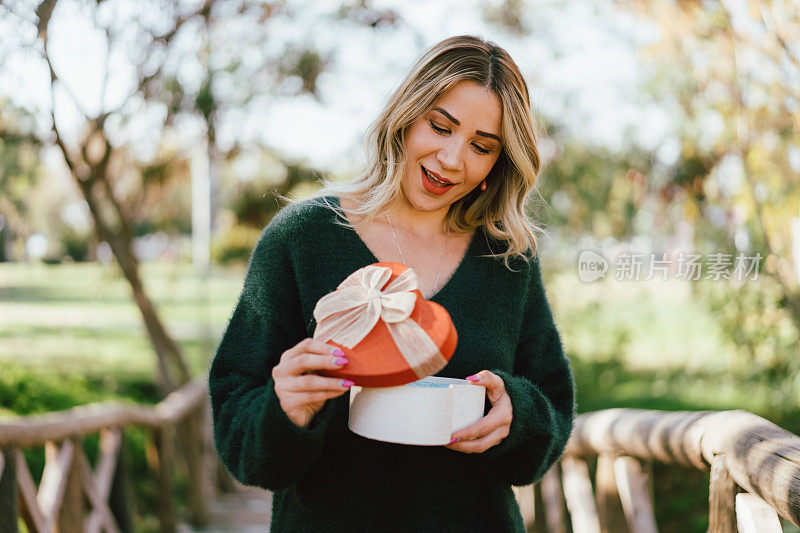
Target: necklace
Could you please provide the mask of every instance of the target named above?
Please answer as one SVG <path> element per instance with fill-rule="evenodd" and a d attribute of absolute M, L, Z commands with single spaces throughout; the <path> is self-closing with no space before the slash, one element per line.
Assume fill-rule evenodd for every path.
<path fill-rule="evenodd" d="M 445 241 L 443 248 L 443 253 L 437 273 L 434 285 L 433 291 L 434 295 L 437 291 L 439 278 L 446 253 L 446 248 L 447 240 L 449 236 L 449 228 L 446 232 Z M 409 266 L 405 263 L 402 252 L 390 219 L 387 213 L 386 216 L 390 226 L 398 251 L 400 255 L 401 261 L 404 265 Z"/>

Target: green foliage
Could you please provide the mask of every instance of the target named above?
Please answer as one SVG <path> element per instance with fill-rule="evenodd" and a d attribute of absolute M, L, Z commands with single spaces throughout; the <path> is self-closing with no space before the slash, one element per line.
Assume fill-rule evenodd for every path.
<path fill-rule="evenodd" d="M 35 117 L 23 109 L 15 106 L 6 99 L 0 97 L 0 215 L 3 219 L 0 240 L 0 261 L 6 261 L 5 249 L 6 239 L 14 239 L 15 235 L 32 233 L 28 219 L 31 215 L 32 193 L 43 175 L 43 170 L 39 154 L 42 144 L 36 133 Z"/>
<path fill-rule="evenodd" d="M 0 414 L 12 414 L 21 416 L 61 410 L 84 404 L 112 399 L 125 398 L 138 402 L 157 402 L 157 389 L 150 379 L 129 374 L 117 375 L 112 378 L 73 372 L 55 367 L 44 367 L 40 368 L 23 365 L 18 365 L 5 361 L 0 372 Z"/>
<path fill-rule="evenodd" d="M 698 202 L 702 203 L 706 198 L 705 188 L 704 186 L 709 174 L 718 162 L 718 156 L 711 153 L 704 153 L 698 150 L 694 143 L 685 140 L 682 144 L 681 155 L 679 159 L 676 163 L 671 178 L 673 183 L 687 192 L 689 196 Z"/>
<path fill-rule="evenodd" d="M 43 142 L 36 135 L 35 117 L 23 109 L 15 107 L 6 99 L 0 99 L 0 189 L 7 198 L 21 210 L 22 204 L 27 194 L 36 183 L 41 174 L 40 162 L 38 152 Z"/>
<path fill-rule="evenodd" d="M 106 397 L 88 388 L 85 380 L 78 376 L 65 376 L 49 371 L 44 375 L 36 373 L 24 367 L 16 367 L 4 363 L 4 367 L 0 373 L 0 407 L 6 412 L 21 415 L 32 414 L 64 409 L 76 405 L 98 401 Z"/>
<path fill-rule="evenodd" d="M 63 224 L 58 227 L 59 231 L 57 238 L 59 242 L 63 245 L 64 254 L 70 257 L 75 261 L 87 261 L 89 258 L 89 253 L 93 237 L 90 233 L 78 231 L 67 224 Z"/>
<path fill-rule="evenodd" d="M 195 99 L 195 106 L 205 119 L 207 123 L 212 124 L 212 114 L 217 110 L 217 105 L 212 88 L 212 76 L 211 72 L 204 81 Z"/>
<path fill-rule="evenodd" d="M 214 240 L 212 244 L 211 251 L 212 260 L 218 264 L 241 263 L 247 262 L 253 249 L 257 242 L 261 232 L 254 228 L 240 225 L 236 225 L 225 233 Z"/>
<path fill-rule="evenodd" d="M 190 234 L 192 217 L 190 164 L 186 158 L 170 149 L 162 149 L 155 158 L 145 163 L 138 163 L 141 180 L 136 186 L 135 193 L 131 194 L 129 201 L 133 218 L 132 222 L 135 236 L 140 236 L 160 231 L 175 234 Z"/>
<path fill-rule="evenodd" d="M 277 202 L 269 185 L 260 180 L 253 180 L 249 182 L 239 185 L 237 194 L 233 197 L 230 204 L 230 208 L 234 213 L 238 222 L 254 228 L 263 228 L 271 217 L 270 215 L 276 211 L 278 207 Z"/>
<path fill-rule="evenodd" d="M 632 335 L 631 325 L 610 315 L 599 301 L 594 300 L 581 307 L 576 305 L 570 307 L 567 317 L 561 318 L 570 322 L 570 334 L 585 338 L 592 337 L 591 346 L 582 346 L 587 351 L 582 354 L 598 362 L 620 362 L 624 360 L 628 352 Z M 593 333 L 586 335 L 586 329 L 592 329 Z M 602 335 L 597 334 L 602 331 Z"/>
<path fill-rule="evenodd" d="M 536 217 L 559 229 L 565 238 L 578 237 L 589 233 L 598 238 L 611 237 L 624 240 L 634 234 L 634 220 L 641 203 L 646 184 L 639 179 L 648 168 L 650 155 L 633 146 L 625 153 L 615 153 L 604 147 L 588 145 L 576 139 L 565 138 L 554 128 L 553 139 L 559 146 L 559 155 L 543 170 L 539 190 L 548 203 L 553 206 L 552 217 Z M 641 169 L 638 173 L 631 169 Z"/>
<path fill-rule="evenodd" d="M 327 69 L 332 57 L 330 53 L 324 55 L 318 50 L 298 45 L 288 45 L 285 50 L 277 66 L 278 78 L 281 84 L 294 89 L 289 93 L 296 95 L 307 93 L 319 99 L 317 84 L 319 76 Z M 298 83 L 287 84 L 286 79 Z"/>
<path fill-rule="evenodd" d="M 717 319 L 724 333 L 736 349 L 735 367 L 740 374 L 750 379 L 772 382 L 797 374 L 800 369 L 800 361 L 797 356 L 797 349 L 800 338 L 800 332 L 785 304 L 780 286 L 771 277 L 761 276 L 755 280 L 747 280 L 739 286 L 721 280 L 716 283 L 698 284 L 698 291 L 711 312 Z M 785 401 L 792 402 L 794 398 L 788 397 Z"/>

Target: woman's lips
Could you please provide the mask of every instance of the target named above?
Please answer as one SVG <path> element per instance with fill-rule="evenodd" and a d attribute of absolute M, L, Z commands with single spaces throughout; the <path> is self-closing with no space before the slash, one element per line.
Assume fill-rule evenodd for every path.
<path fill-rule="evenodd" d="M 424 167 L 420 166 L 422 182 L 423 186 L 427 191 L 437 195 L 441 195 L 447 192 L 447 191 L 452 185 L 441 186 L 430 180 L 426 174 Z"/>
<path fill-rule="evenodd" d="M 449 185 L 453 184 L 452 183 L 452 182 L 443 178 L 442 176 L 435 172 L 425 168 L 425 171 L 431 176 L 441 184 L 442 183 Z"/>

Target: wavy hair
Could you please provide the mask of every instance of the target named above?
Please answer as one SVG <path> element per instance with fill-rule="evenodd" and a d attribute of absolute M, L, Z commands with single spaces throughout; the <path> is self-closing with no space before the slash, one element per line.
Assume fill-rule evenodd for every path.
<path fill-rule="evenodd" d="M 368 223 L 385 214 L 401 190 L 402 174 L 405 168 L 405 136 L 408 127 L 459 82 L 468 80 L 492 91 L 499 98 L 502 108 L 502 151 L 486 178 L 487 189 L 482 192 L 478 186 L 449 207 L 445 223 L 450 232 L 468 232 L 483 226 L 489 235 L 509 245 L 504 252 L 488 257 L 502 257 L 507 268 L 511 258 L 518 257 L 527 263 L 538 250 L 536 232 L 543 231 L 526 214 L 528 198 L 540 170 L 540 158 L 537 146 L 537 130 L 527 85 L 516 64 L 504 49 L 473 34 L 449 37 L 427 49 L 391 96 L 368 130 L 367 143 L 368 164 L 365 172 L 348 182 L 336 182 L 322 178 L 322 188 L 312 195 L 312 199 L 333 195 L 347 199 L 356 207 L 347 210 L 324 201 L 327 206 L 337 212 L 344 221 L 338 222 L 354 229 L 345 214 L 351 214 Z"/>

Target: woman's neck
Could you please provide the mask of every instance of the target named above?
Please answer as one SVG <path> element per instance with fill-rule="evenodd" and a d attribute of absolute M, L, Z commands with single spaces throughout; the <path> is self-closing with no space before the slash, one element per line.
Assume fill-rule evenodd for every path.
<path fill-rule="evenodd" d="M 425 212 L 416 210 L 405 198 L 400 198 L 390 206 L 388 215 L 393 226 L 402 228 L 407 231 L 412 233 L 421 238 L 428 238 L 446 234 L 445 220 L 450 206 L 434 211 Z"/>

